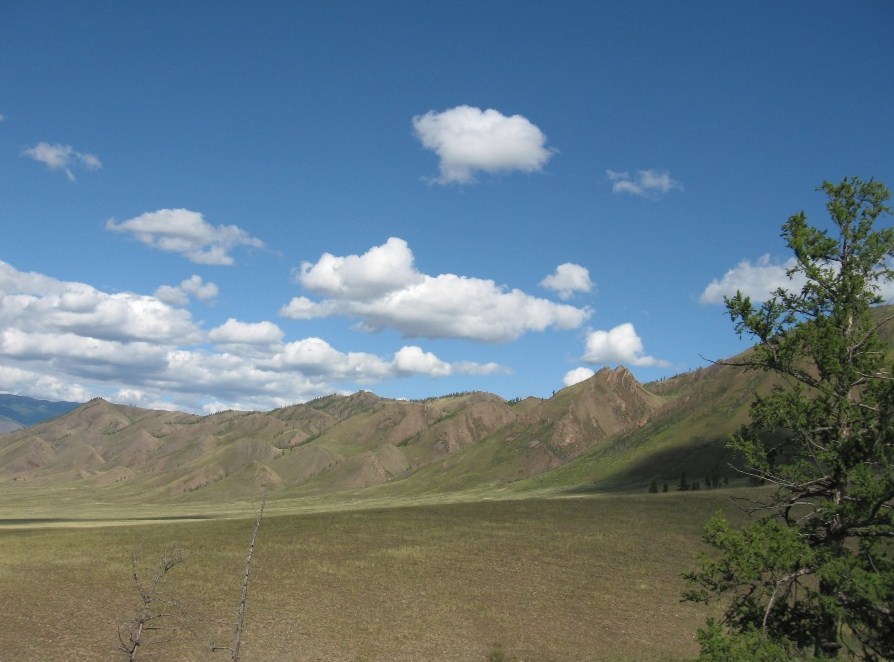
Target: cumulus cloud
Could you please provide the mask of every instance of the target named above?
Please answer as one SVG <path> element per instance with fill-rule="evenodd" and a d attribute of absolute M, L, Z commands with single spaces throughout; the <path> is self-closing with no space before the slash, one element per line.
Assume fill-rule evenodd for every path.
<path fill-rule="evenodd" d="M 111 219 L 106 224 L 106 230 L 130 234 L 144 244 L 163 251 L 177 253 L 195 263 L 214 265 L 231 265 L 235 262 L 229 252 L 239 246 L 262 248 L 265 243 L 234 225 L 212 225 L 206 221 L 201 213 L 183 209 L 162 209 L 157 211 L 145 213 L 137 217 L 118 223 Z"/>
<path fill-rule="evenodd" d="M 217 285 L 212 282 L 205 283 L 201 277 L 193 274 L 190 278 L 184 280 L 177 286 L 162 285 L 154 293 L 155 297 L 170 305 L 187 305 L 190 296 L 205 302 L 210 302 L 218 296 L 219 291 Z"/>
<path fill-rule="evenodd" d="M 297 281 L 308 290 L 329 297 L 318 302 L 303 296 L 296 297 L 279 311 L 281 315 L 296 319 L 308 319 L 338 315 L 360 318 L 363 328 L 372 331 L 393 327 L 406 337 L 459 338 L 488 342 L 507 342 L 531 331 L 542 331 L 548 328 L 567 329 L 579 327 L 590 315 L 590 310 L 556 303 L 529 295 L 517 289 L 510 290 L 489 280 L 446 274 L 431 276 L 418 272 L 413 266 L 413 255 L 405 241 L 392 237 L 384 245 L 373 248 L 363 255 L 340 258 L 325 253 L 317 263 L 303 263 L 297 275 Z"/>
<path fill-rule="evenodd" d="M 0 354 L 8 360 L 30 363 L 50 360 L 57 371 L 83 379 L 105 379 L 121 373 L 139 371 L 144 377 L 164 370 L 166 353 L 162 346 L 155 343 L 133 342 L 88 337 L 74 333 L 27 332 L 17 328 L 5 328 L 0 334 Z"/>
<path fill-rule="evenodd" d="M 82 167 L 88 170 L 95 170 L 101 168 L 101 163 L 98 157 L 93 154 L 74 150 L 71 145 L 51 144 L 44 142 L 39 142 L 38 144 L 22 151 L 22 155 L 45 164 L 50 170 L 62 170 L 71 182 L 76 180 L 72 169 L 76 167 Z"/>
<path fill-rule="evenodd" d="M 303 262 L 295 279 L 309 290 L 315 293 L 332 297 L 351 299 L 369 299 L 419 283 L 424 278 L 413 267 L 414 257 L 406 242 L 397 238 L 389 238 L 385 244 L 371 248 L 365 254 L 340 257 L 325 252 L 316 263 Z"/>
<path fill-rule="evenodd" d="M 609 330 L 591 330 L 587 336 L 585 353 L 581 360 L 596 365 L 616 364 L 645 367 L 651 366 L 666 367 L 668 362 L 644 354 L 643 343 L 631 323 L 623 323 Z"/>
<path fill-rule="evenodd" d="M 496 363 L 489 363 L 483 364 L 468 362 L 449 363 L 442 360 L 432 353 L 428 352 L 417 346 L 405 346 L 395 353 L 392 363 L 395 373 L 399 375 L 410 375 L 414 374 L 425 375 L 432 377 L 443 377 L 458 374 L 490 375 L 499 373 L 506 374 L 511 372 L 507 368 Z"/>
<path fill-rule="evenodd" d="M 563 378 L 563 383 L 565 387 L 571 386 L 578 383 L 586 380 L 593 376 L 595 373 L 592 369 L 584 367 L 578 367 L 566 373 Z"/>
<path fill-rule="evenodd" d="M 210 331 L 208 335 L 209 340 L 220 345 L 257 345 L 270 346 L 280 342 L 284 335 L 281 329 L 274 323 L 267 321 L 252 323 L 242 322 L 230 317 L 224 324 Z"/>
<path fill-rule="evenodd" d="M 417 346 L 405 346 L 394 355 L 394 366 L 398 371 L 410 374 L 417 373 L 444 376 L 451 374 L 452 370 L 451 366 L 430 352 L 426 352 Z"/>
<path fill-rule="evenodd" d="M 556 291 L 562 300 L 567 300 L 576 292 L 589 292 L 593 290 L 594 285 L 590 278 L 589 271 L 584 267 L 571 263 L 565 263 L 558 266 L 555 273 L 544 278 L 540 283 L 542 287 Z"/>
<path fill-rule="evenodd" d="M 105 293 L 83 283 L 60 281 L 40 274 L 21 272 L 4 262 L 0 262 L 0 358 L 8 370 L 4 374 L 7 381 L 0 382 L 0 390 L 20 390 L 17 375 L 30 375 L 45 384 L 46 396 L 51 397 L 60 390 L 55 381 L 66 381 L 71 392 L 85 392 L 79 380 L 108 380 L 124 374 L 139 374 L 141 379 L 149 379 L 165 370 L 167 347 L 176 344 L 189 344 L 202 341 L 201 331 L 186 311 L 173 308 L 155 298 L 131 293 Z"/>
<path fill-rule="evenodd" d="M 417 346 L 406 346 L 397 351 L 390 360 L 366 352 L 340 352 L 323 339 L 311 337 L 284 344 L 268 361 L 262 361 L 260 365 L 275 371 L 298 371 L 302 374 L 320 379 L 366 383 L 382 380 L 388 378 L 421 375 L 437 378 L 460 373 L 469 374 L 493 374 L 499 372 L 507 372 L 505 368 L 494 363 L 482 364 L 467 362 L 449 363 Z"/>
<path fill-rule="evenodd" d="M 382 357 L 362 352 L 341 352 L 317 337 L 285 342 L 283 331 L 271 321 L 247 322 L 233 318 L 205 333 L 186 310 L 171 306 L 158 298 L 131 293 L 105 293 L 83 283 L 61 281 L 42 274 L 22 272 L 0 260 L 0 391 L 29 394 L 35 397 L 83 401 L 98 394 L 146 407 L 213 411 L 221 408 L 264 409 L 287 405 L 337 391 L 337 383 L 357 384 L 416 375 L 436 377 L 459 373 L 490 374 L 506 370 L 495 363 L 447 362 L 417 346 L 403 347 L 393 355 Z M 187 279 L 197 288 L 203 284 Z"/>
<path fill-rule="evenodd" d="M 682 189 L 680 182 L 672 179 L 667 171 L 663 172 L 650 169 L 637 171 L 636 176 L 632 176 L 627 172 L 619 172 L 611 170 L 606 171 L 609 180 L 613 182 L 612 191 L 616 193 L 627 193 L 643 197 L 655 197 L 660 194 L 664 194 L 674 189 Z"/>
<path fill-rule="evenodd" d="M 326 317 L 336 315 L 340 313 L 340 308 L 335 300 L 326 300 L 318 302 L 303 296 L 298 297 L 293 297 L 288 304 L 282 306 L 278 313 L 282 316 L 294 319 L 310 319 Z"/>
<path fill-rule="evenodd" d="M 59 401 L 84 402 L 93 397 L 93 393 L 78 384 L 74 384 L 53 374 L 44 373 L 7 365 L 0 365 L 0 387 L 5 392 L 42 399 L 46 399 Z"/>
<path fill-rule="evenodd" d="M 546 137 L 538 127 L 521 115 L 506 116 L 494 109 L 482 110 L 465 104 L 440 112 L 431 111 L 413 118 L 413 125 L 416 136 L 425 148 L 436 153 L 439 158 L 440 176 L 437 181 L 442 184 L 473 182 L 476 170 L 491 173 L 514 171 L 531 172 L 540 171 L 555 151 L 546 147 Z"/>
<path fill-rule="evenodd" d="M 739 292 L 757 302 L 767 301 L 778 289 L 799 292 L 807 282 L 802 272 L 793 273 L 790 278 L 787 272 L 797 266 L 797 259 L 792 257 L 783 262 L 773 260 L 768 253 L 754 261 L 744 260 L 726 272 L 722 278 L 713 280 L 706 287 L 700 296 L 700 302 L 710 304 L 722 304 L 725 297 L 732 297 Z M 894 302 L 894 281 L 888 280 L 875 283 L 879 296 L 887 303 Z M 894 263 L 889 260 L 888 268 L 894 267 Z M 836 265 L 831 265 L 834 270 Z"/>
<path fill-rule="evenodd" d="M 778 289 L 800 290 L 803 284 L 803 278 L 799 273 L 790 279 L 787 275 L 787 271 L 796 265 L 796 261 L 794 257 L 782 263 L 773 261 L 769 255 L 765 254 L 754 263 L 744 260 L 734 267 L 728 270 L 721 279 L 715 279 L 705 288 L 700 297 L 701 303 L 723 303 L 725 297 L 732 297 L 738 291 L 758 302 L 767 300 Z"/>
<path fill-rule="evenodd" d="M 82 283 L 60 281 L 38 274 L 20 272 L 7 263 L 0 261 L 0 328 L 18 328 L 28 333 L 70 333 L 92 339 L 131 342 L 164 343 L 176 339 L 180 341 L 195 341 L 199 336 L 199 329 L 192 321 L 187 311 L 173 308 L 156 298 L 127 292 L 108 294 Z"/>
<path fill-rule="evenodd" d="M 382 379 L 389 375 L 390 369 L 388 362 L 372 354 L 360 352 L 342 353 L 321 338 L 311 337 L 288 343 L 275 354 L 267 365 L 274 370 L 297 370 L 303 374 L 330 379 L 355 379 L 361 382 L 366 382 Z"/>

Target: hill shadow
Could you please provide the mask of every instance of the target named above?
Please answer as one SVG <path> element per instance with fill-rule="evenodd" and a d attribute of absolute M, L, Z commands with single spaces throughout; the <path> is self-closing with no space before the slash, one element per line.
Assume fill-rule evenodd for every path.
<path fill-rule="evenodd" d="M 684 475 L 689 483 L 698 482 L 702 489 L 708 484 L 721 484 L 734 481 L 741 482 L 743 476 L 729 465 L 741 466 L 741 455 L 726 448 L 730 435 L 724 434 L 708 438 L 697 438 L 684 445 L 655 450 L 639 460 L 635 460 L 627 467 L 604 479 L 597 480 L 588 485 L 580 485 L 568 489 L 566 493 L 584 493 L 614 491 L 634 491 L 647 490 L 654 479 L 660 491 L 666 483 L 668 490 L 676 490 Z"/>

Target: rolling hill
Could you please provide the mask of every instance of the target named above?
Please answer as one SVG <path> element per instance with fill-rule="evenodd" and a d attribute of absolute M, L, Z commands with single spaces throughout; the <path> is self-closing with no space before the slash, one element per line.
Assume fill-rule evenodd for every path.
<path fill-rule="evenodd" d="M 27 402 L 29 408 L 14 411 L 38 417 L 69 409 L 66 414 L 0 435 L 0 485 L 83 488 L 108 499 L 131 499 L 141 502 L 251 500 L 263 492 L 272 496 L 311 497 L 337 494 L 375 498 L 415 497 L 473 490 L 519 492 L 538 490 L 565 491 L 646 490 L 653 481 L 674 490 L 683 475 L 702 484 L 743 480 L 730 464 L 733 459 L 725 446 L 730 434 L 748 420 L 748 409 L 755 395 L 771 388 L 774 376 L 729 365 L 730 360 L 648 384 L 640 384 L 626 368 L 603 369 L 585 381 L 558 391 L 550 399 L 529 398 L 512 402 L 486 392 L 468 392 L 415 401 L 385 399 L 365 390 L 348 396 L 333 395 L 267 412 L 225 411 L 206 416 L 138 408 L 95 399 L 85 404 Z M 894 307 L 876 308 L 883 338 L 894 348 Z"/>
<path fill-rule="evenodd" d="M 60 417 L 0 436 L 0 482 L 33 485 L 78 485 L 101 491 L 112 497 L 158 500 L 249 498 L 260 491 L 292 496 L 361 492 L 367 495 L 418 495 L 481 488 L 645 489 L 652 480 L 676 483 L 684 470 L 693 478 L 731 473 L 726 466 L 725 439 L 744 419 L 754 391 L 761 388 L 762 377 L 718 365 L 643 386 L 624 368 L 602 369 L 590 379 L 562 390 L 549 399 L 532 398 L 510 402 L 490 393 L 471 392 L 418 401 L 390 400 L 365 391 L 346 396 L 334 395 L 268 412 L 227 411 L 205 416 L 116 405 L 97 398 Z"/>

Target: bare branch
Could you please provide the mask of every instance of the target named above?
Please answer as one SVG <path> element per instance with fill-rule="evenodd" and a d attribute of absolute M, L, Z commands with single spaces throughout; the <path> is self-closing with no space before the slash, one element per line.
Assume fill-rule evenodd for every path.
<path fill-rule="evenodd" d="M 219 646 L 212 646 L 212 651 L 223 650 L 230 650 L 232 662 L 239 662 L 244 621 L 247 605 L 251 565 L 257 537 L 258 530 L 262 521 L 267 497 L 263 498 L 256 518 L 244 564 L 241 588 L 241 595 L 237 611 L 237 615 L 235 623 L 235 632 L 232 646 L 227 647 Z"/>
<path fill-rule="evenodd" d="M 138 658 L 139 651 L 147 646 L 170 641 L 173 637 L 160 639 L 148 635 L 160 632 L 173 632 L 181 630 L 192 632 L 191 628 L 178 622 L 178 617 L 184 613 L 185 609 L 179 601 L 163 595 L 162 584 L 171 570 L 188 558 L 178 546 L 164 548 L 159 564 L 149 574 L 149 578 L 144 580 L 139 569 L 136 552 L 131 552 L 131 574 L 135 589 L 139 596 L 141 605 L 139 613 L 132 621 L 123 625 L 118 627 L 119 651 L 127 655 L 130 662 L 135 662 Z"/>
<path fill-rule="evenodd" d="M 770 613 L 775 604 L 780 587 L 789 586 L 791 582 L 799 577 L 815 573 L 815 568 L 807 567 L 785 576 L 776 581 L 764 613 L 762 624 L 763 631 L 766 632 L 767 624 Z"/>

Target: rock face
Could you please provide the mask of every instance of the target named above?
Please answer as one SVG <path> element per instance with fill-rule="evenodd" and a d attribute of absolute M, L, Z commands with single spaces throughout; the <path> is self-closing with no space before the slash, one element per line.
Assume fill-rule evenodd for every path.
<path fill-rule="evenodd" d="M 574 397 L 562 415 L 558 417 L 548 441 L 556 448 L 576 456 L 594 444 L 647 423 L 653 413 L 663 405 L 663 400 L 645 390 L 625 367 L 619 367 L 615 369 L 604 368 L 591 378 L 572 388 Z"/>
<path fill-rule="evenodd" d="M 208 416 L 149 410 L 94 400 L 61 417 L 0 436 L 0 480 L 54 483 L 87 480 L 110 489 L 139 487 L 167 498 L 201 490 L 206 494 L 244 492 L 254 485 L 263 485 L 264 489 L 319 493 L 337 490 L 355 490 L 403 480 L 424 471 L 441 473 L 441 482 L 478 479 L 484 482 L 518 479 L 556 467 L 614 436 L 644 425 L 666 400 L 647 391 L 625 368 L 603 369 L 588 380 L 564 389 L 548 400 L 532 399 L 510 403 L 493 394 L 473 392 L 419 401 L 388 400 L 365 391 L 348 396 L 335 395 L 269 412 L 223 412 Z"/>

